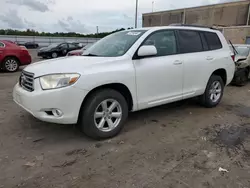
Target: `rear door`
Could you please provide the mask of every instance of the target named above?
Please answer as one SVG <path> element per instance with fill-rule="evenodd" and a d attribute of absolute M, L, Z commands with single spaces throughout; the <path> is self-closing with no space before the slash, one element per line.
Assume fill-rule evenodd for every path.
<path fill-rule="evenodd" d="M 60 51 L 59 49 L 60 56 L 65 56 L 67 53 L 69 49 L 69 47 L 67 43 L 62 43 L 59 47 Z"/>
<path fill-rule="evenodd" d="M 208 62 L 206 48 L 208 49 L 207 45 L 205 46 L 203 45 L 202 40 L 203 40 L 201 36 L 199 31 L 195 30 L 188 30 L 180 29 L 178 31 L 179 51 L 181 60 L 183 63 L 183 99 L 188 98 L 193 96 L 200 91 L 204 81 L 204 75 L 206 71 L 207 67 L 207 60 Z"/>

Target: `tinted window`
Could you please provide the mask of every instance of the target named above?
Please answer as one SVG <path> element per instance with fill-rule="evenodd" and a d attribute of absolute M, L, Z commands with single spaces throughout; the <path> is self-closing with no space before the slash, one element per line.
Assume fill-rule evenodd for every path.
<path fill-rule="evenodd" d="M 201 41 L 202 41 L 203 49 L 204 51 L 208 51 L 209 49 L 208 44 L 205 37 L 204 33 L 202 33 L 204 32 L 200 33 Z"/>
<path fill-rule="evenodd" d="M 4 47 L 4 44 L 0 42 L 0 47 Z"/>
<path fill-rule="evenodd" d="M 177 52 L 176 40 L 174 31 L 170 31 L 172 30 L 168 31 L 160 31 L 151 35 L 143 44 L 144 45 L 153 45 L 156 47 L 157 51 L 157 56 L 162 56 L 176 54 Z"/>
<path fill-rule="evenodd" d="M 68 45 L 66 44 L 62 44 L 58 47 L 62 49 L 67 49 L 68 47 Z"/>
<path fill-rule="evenodd" d="M 69 48 L 76 48 L 78 46 L 75 44 L 68 44 L 69 46 Z"/>
<path fill-rule="evenodd" d="M 207 42 L 209 46 L 210 51 L 211 50 L 214 50 L 222 48 L 222 45 L 219 38 L 218 37 L 216 33 L 208 32 L 204 32 L 204 34 L 206 38 Z"/>
<path fill-rule="evenodd" d="M 179 39 L 180 49 L 180 53 L 187 53 L 198 52 L 203 51 L 202 42 L 201 43 L 201 38 L 198 32 L 189 30 L 179 30 Z"/>

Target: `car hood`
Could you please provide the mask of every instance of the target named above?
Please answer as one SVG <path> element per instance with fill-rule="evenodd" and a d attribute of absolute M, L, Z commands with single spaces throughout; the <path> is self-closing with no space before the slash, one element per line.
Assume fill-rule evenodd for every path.
<path fill-rule="evenodd" d="M 36 74 L 33 76 L 37 77 L 49 74 L 60 73 L 82 73 L 86 68 L 91 67 L 91 68 L 97 65 L 97 64 L 104 63 L 112 62 L 113 61 L 118 60 L 121 58 L 113 57 L 99 57 L 79 56 L 68 56 L 60 58 L 47 60 L 34 63 L 30 64 L 23 70 Z"/>

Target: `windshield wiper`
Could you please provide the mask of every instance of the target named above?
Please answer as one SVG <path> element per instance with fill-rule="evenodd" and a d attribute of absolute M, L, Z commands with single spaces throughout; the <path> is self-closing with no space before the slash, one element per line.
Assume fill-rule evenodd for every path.
<path fill-rule="evenodd" d="M 99 55 L 88 53 L 90 54 L 82 55 L 85 56 L 97 56 Z"/>

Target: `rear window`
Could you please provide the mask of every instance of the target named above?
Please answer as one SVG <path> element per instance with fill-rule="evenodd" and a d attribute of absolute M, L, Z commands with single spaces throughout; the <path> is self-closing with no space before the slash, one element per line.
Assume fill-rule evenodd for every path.
<path fill-rule="evenodd" d="M 204 34 L 208 44 L 210 50 L 214 50 L 221 49 L 222 47 L 221 41 L 220 40 L 216 33 L 208 32 L 204 32 Z"/>
<path fill-rule="evenodd" d="M 190 30 L 179 30 L 179 37 L 180 53 L 188 53 L 199 52 L 203 51 L 203 48 L 201 38 L 199 34 L 199 32 Z"/>
<path fill-rule="evenodd" d="M 250 49 L 249 47 L 243 46 L 235 46 L 235 48 L 238 53 L 237 55 L 244 56 L 248 57 L 247 56 L 249 55 Z"/>

